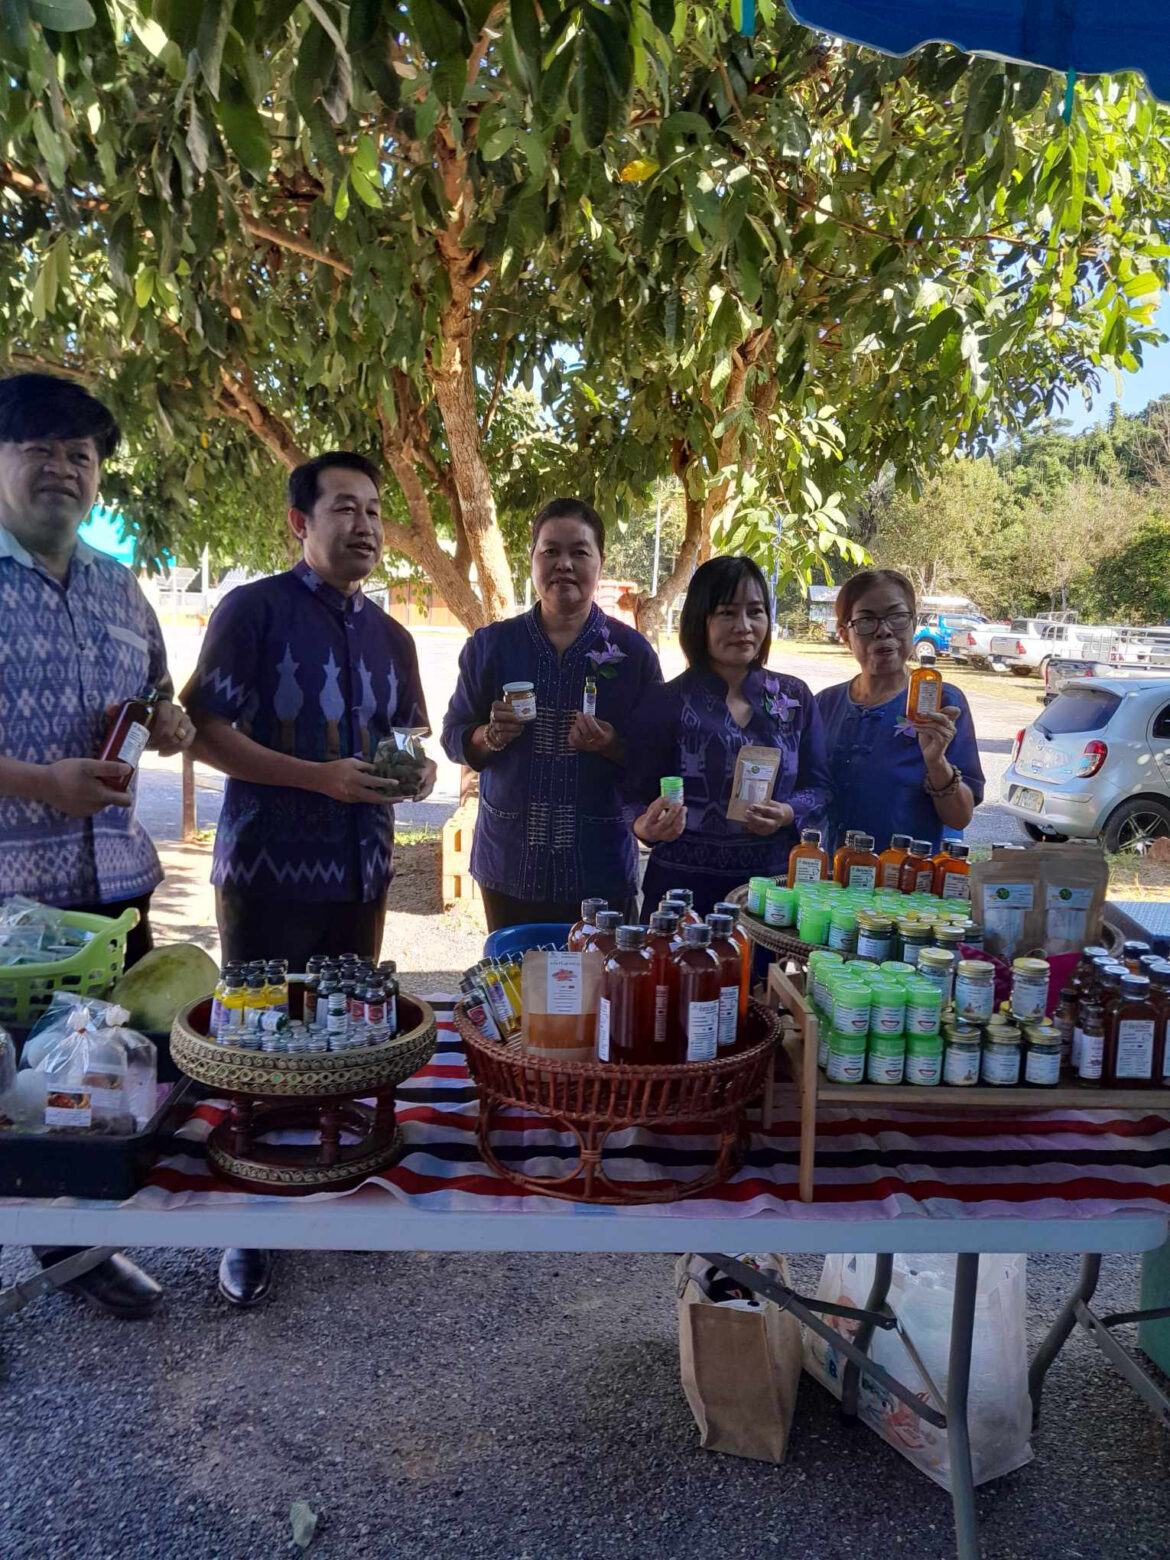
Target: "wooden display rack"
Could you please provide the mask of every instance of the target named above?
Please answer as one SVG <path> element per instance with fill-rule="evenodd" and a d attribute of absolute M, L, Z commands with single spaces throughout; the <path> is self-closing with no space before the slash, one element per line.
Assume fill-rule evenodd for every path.
<path fill-rule="evenodd" d="M 785 971 L 778 960 L 768 971 L 767 1002 L 782 1014 L 781 1050 L 777 1064 L 782 1085 L 786 1080 L 799 1091 L 801 1113 L 799 1175 L 799 1196 L 806 1203 L 814 1200 L 817 1111 L 820 1103 L 831 1106 L 864 1105 L 879 1113 L 890 1108 L 929 1111 L 975 1109 L 984 1114 L 1006 1114 L 1066 1108 L 1170 1112 L 1170 1089 L 1087 1088 L 1070 1082 L 1052 1087 L 1022 1086 L 895 1086 L 864 1083 L 844 1084 L 828 1082 L 818 1065 L 818 1020 L 804 993 L 805 973 Z M 773 1093 L 770 1089 L 765 1099 L 764 1124 L 768 1126 Z"/>

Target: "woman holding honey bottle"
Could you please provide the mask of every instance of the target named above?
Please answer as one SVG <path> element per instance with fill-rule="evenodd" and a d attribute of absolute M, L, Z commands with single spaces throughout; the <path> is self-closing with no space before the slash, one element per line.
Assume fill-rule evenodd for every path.
<path fill-rule="evenodd" d="M 857 659 L 860 671 L 850 681 L 825 689 L 815 697 L 824 726 L 833 786 L 829 849 L 840 843 L 847 829 L 872 835 L 881 851 L 897 830 L 938 852 L 944 827 L 959 831 L 968 825 L 985 789 L 971 713 L 962 691 L 922 667 L 912 675 L 907 671 L 917 613 L 914 587 L 904 575 L 892 569 L 864 569 L 842 585 L 836 604 L 838 635 Z"/>
<path fill-rule="evenodd" d="M 480 798 L 469 870 L 481 889 L 489 931 L 517 924 L 575 922 L 584 896 L 599 896 L 616 909 L 634 909 L 638 861 L 624 812 L 621 787 L 632 711 L 650 688 L 662 683 L 657 655 L 641 633 L 602 612 L 594 600 L 604 554 L 605 528 L 596 511 L 581 499 L 560 498 L 545 505 L 532 521 L 531 573 L 538 601 L 529 612 L 476 630 L 461 654 L 459 680 L 443 724 L 442 745 L 449 758 L 480 772 Z"/>
<path fill-rule="evenodd" d="M 652 848 L 643 883 L 643 911 L 654 910 L 663 894 L 679 884 L 693 892 L 693 910 L 704 916 L 752 876 L 786 874 L 789 854 L 803 829 L 819 827 L 828 803 L 830 782 L 820 721 L 810 689 L 795 677 L 766 669 L 771 637 L 771 606 L 767 584 L 758 566 L 746 557 L 720 557 L 701 564 L 691 579 L 680 619 L 679 638 L 689 669 L 666 685 L 651 690 L 633 719 L 626 785 L 631 804 L 642 809 L 632 825 L 636 838 Z M 771 777 L 737 817 L 727 816 L 741 750 L 769 750 Z M 662 777 L 682 777 L 682 802 L 661 795 Z"/>

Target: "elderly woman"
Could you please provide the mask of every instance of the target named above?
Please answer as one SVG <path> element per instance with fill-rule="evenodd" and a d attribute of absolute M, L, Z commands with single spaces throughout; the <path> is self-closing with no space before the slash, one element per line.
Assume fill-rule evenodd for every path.
<path fill-rule="evenodd" d="M 627 795 L 644 808 L 634 822 L 634 834 L 652 848 L 643 886 L 643 910 L 649 914 L 667 889 L 684 886 L 693 892 L 695 909 L 704 914 L 753 875 L 780 875 L 802 828 L 819 826 L 829 800 L 829 778 L 820 719 L 810 689 L 796 678 L 764 669 L 770 648 L 771 610 L 767 584 L 759 568 L 748 558 L 722 557 L 703 564 L 692 577 L 680 620 L 680 641 L 689 669 L 665 686 L 651 690 L 633 721 L 638 735 L 628 758 Z M 753 804 L 742 822 L 727 817 L 738 753 L 748 745 L 779 749 L 780 764 L 771 799 Z M 659 794 L 662 776 L 681 776 L 685 788 L 682 803 L 663 800 Z"/>
<path fill-rule="evenodd" d="M 443 723 L 442 746 L 449 757 L 481 772 L 479 808 L 471 856 L 471 872 L 482 892 L 489 930 L 516 924 L 576 921 L 583 896 L 599 896 L 628 914 L 636 894 L 637 859 L 624 816 L 621 790 L 631 712 L 661 676 L 656 653 L 639 633 L 600 611 L 593 599 L 604 557 L 604 527 L 597 513 L 581 500 L 561 498 L 546 504 L 532 523 L 531 569 L 538 602 L 529 613 L 477 630 L 461 654 L 459 683 Z M 504 685 L 527 682 L 535 688 L 535 719 L 504 698 Z M 587 685 L 594 713 L 585 713 Z"/>
<path fill-rule="evenodd" d="M 856 657 L 860 670 L 850 681 L 827 688 L 817 695 L 834 781 L 832 845 L 839 843 L 846 830 L 857 829 L 873 835 L 880 852 L 895 831 L 928 841 L 938 850 L 944 828 L 965 829 L 985 791 L 972 718 L 964 695 L 953 685 L 943 683 L 941 709 L 910 722 L 906 717 L 907 669 L 916 618 L 915 592 L 908 578 L 892 569 L 865 569 L 843 584 L 836 602 L 838 635 Z"/>

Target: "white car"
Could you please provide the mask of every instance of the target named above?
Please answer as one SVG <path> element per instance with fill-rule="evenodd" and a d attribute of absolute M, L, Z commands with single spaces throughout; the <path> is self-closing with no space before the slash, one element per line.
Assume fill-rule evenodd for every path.
<path fill-rule="evenodd" d="M 993 637 L 1002 637 L 1011 625 L 1006 622 L 970 624 L 952 635 L 950 653 L 955 660 L 968 663 L 986 663 L 995 671 L 1007 670 L 1006 660 L 992 653 L 991 642 Z"/>
<path fill-rule="evenodd" d="M 1132 675 L 1068 682 L 1031 725 L 1019 733 L 1003 781 L 1007 809 L 1017 817 L 1033 839 L 1101 839 L 1107 851 L 1145 853 L 1155 839 L 1170 836 L 1170 677 Z"/>

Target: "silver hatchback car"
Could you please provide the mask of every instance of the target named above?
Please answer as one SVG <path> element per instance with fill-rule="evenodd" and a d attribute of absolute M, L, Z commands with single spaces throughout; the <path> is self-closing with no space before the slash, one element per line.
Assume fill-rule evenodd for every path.
<path fill-rule="evenodd" d="M 1030 726 L 1019 733 L 1003 782 L 1006 805 L 1033 839 L 1101 839 L 1107 851 L 1147 852 L 1154 839 L 1170 835 L 1170 677 L 1098 678 L 1066 685 Z"/>

